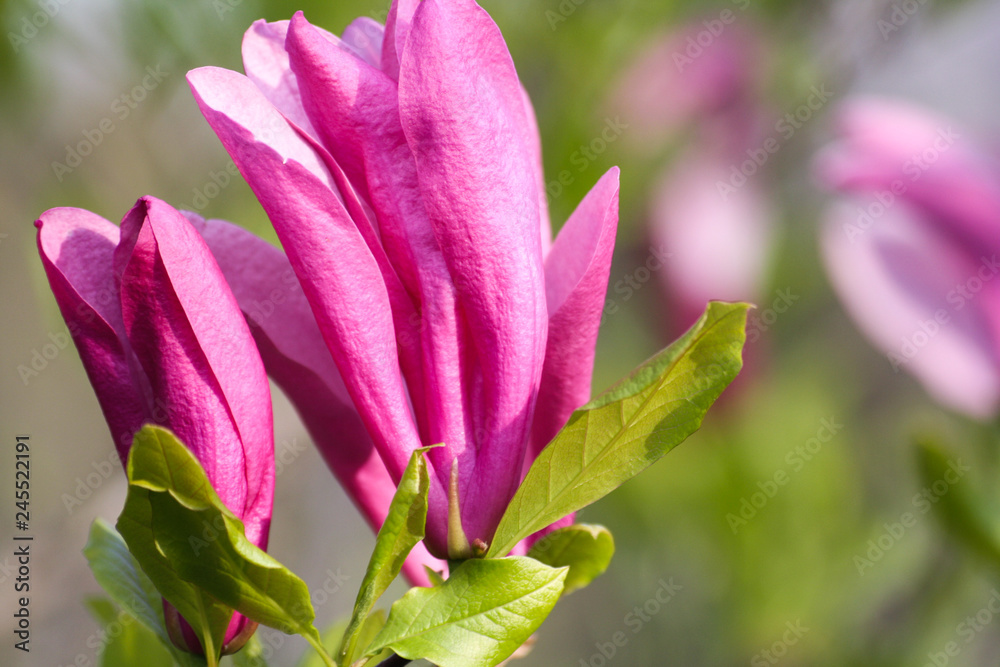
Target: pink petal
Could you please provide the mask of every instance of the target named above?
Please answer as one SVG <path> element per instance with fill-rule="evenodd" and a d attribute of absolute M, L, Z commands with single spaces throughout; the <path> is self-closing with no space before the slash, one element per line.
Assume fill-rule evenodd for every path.
<path fill-rule="evenodd" d="M 865 334 L 885 353 L 894 369 L 911 372 L 938 401 L 973 417 L 985 418 L 995 414 L 1000 403 L 1000 372 L 991 321 L 1000 310 L 1000 282 L 978 282 L 982 288 L 972 300 L 960 296 L 956 288 L 982 276 L 981 269 L 994 278 L 999 266 L 995 259 L 970 254 L 916 209 L 902 202 L 888 210 L 878 224 L 863 231 L 857 226 L 858 212 L 869 200 L 859 200 L 852 204 L 843 203 L 832 207 L 823 236 L 823 255 L 831 280 L 845 306 Z"/>
<path fill-rule="evenodd" d="M 1000 251 L 1000 236 L 997 232 L 1000 219 L 1000 170 L 992 157 L 986 155 L 948 120 L 906 103 L 876 98 L 861 98 L 843 106 L 839 112 L 840 140 L 823 152 L 817 162 L 819 176 L 828 186 L 846 192 L 879 193 L 887 203 L 898 198 L 911 201 L 923 207 L 943 223 L 944 227 L 971 245 L 995 252 Z"/>
<path fill-rule="evenodd" d="M 359 17 L 350 23 L 345 29 L 341 37 L 344 44 L 348 46 L 365 62 L 375 68 L 380 68 L 381 62 L 381 57 L 385 28 L 375 20 L 368 17 Z"/>
<path fill-rule="evenodd" d="M 381 70 L 393 80 L 399 80 L 400 58 L 399 54 L 403 53 L 413 16 L 420 0 L 393 0 L 386 20 L 385 35 L 381 59 Z"/>
<path fill-rule="evenodd" d="M 277 231 L 353 400 L 394 480 L 400 478 L 411 451 L 420 445 L 400 373 L 389 295 L 379 266 L 363 237 L 331 187 L 331 179 L 302 164 L 319 164 L 316 152 L 288 127 L 270 137 L 261 135 L 259 127 L 274 127 L 275 112 L 245 78 L 224 70 L 201 68 L 187 75 L 202 111 L 260 201 Z"/>
<path fill-rule="evenodd" d="M 548 202 L 541 148 L 541 140 L 536 115 L 528 93 L 522 88 L 527 124 L 525 128 L 527 134 L 524 139 L 532 154 L 539 199 L 539 221 L 541 250 L 543 258 L 547 257 L 552 245 L 552 233 L 548 207 Z"/>
<path fill-rule="evenodd" d="M 560 232 L 546 261 L 546 286 L 549 322 L 545 361 L 532 428 L 532 440 L 524 470 L 566 423 L 573 411 L 585 404 L 590 398 L 591 376 L 598 332 L 607 289 L 618 219 L 619 170 L 614 168 L 607 172 L 581 202 Z"/>
<path fill-rule="evenodd" d="M 471 0 L 423 0 L 415 12 L 401 60 L 399 83 L 400 118 L 406 138 L 415 157 L 420 188 L 438 243 L 444 255 L 471 333 L 467 354 L 478 370 L 474 381 L 482 382 L 469 429 L 480 434 L 474 465 L 471 456 L 459 457 L 463 523 L 469 538 L 489 541 L 502 512 L 518 482 L 543 360 L 547 320 L 540 243 L 537 167 L 525 138 L 531 135 L 520 84 L 501 34 L 489 16 Z"/>
<path fill-rule="evenodd" d="M 121 460 L 125 462 L 134 435 L 145 421 L 146 411 L 145 402 L 135 389 L 128 360 L 128 351 L 123 345 L 124 329 L 117 289 L 112 269 L 112 258 L 119 239 L 119 230 L 116 225 L 88 211 L 71 208 L 55 208 L 45 212 L 37 222 L 39 252 L 54 295 L 68 327 L 110 429 Z"/>
<path fill-rule="evenodd" d="M 120 282 L 123 320 L 129 341 L 149 380 L 153 419 L 171 428 L 200 460 L 222 501 L 244 522 L 249 540 L 266 549 L 274 486 L 273 435 L 270 394 L 264 368 L 242 314 L 207 246 L 183 216 L 160 200 L 146 196 L 123 219 L 120 244 L 113 257 Z"/>
<path fill-rule="evenodd" d="M 335 150 L 339 146 L 346 162 L 356 164 L 361 171 L 354 177 L 367 183 L 367 192 L 378 219 L 385 250 L 420 303 L 419 338 L 400 340 L 403 351 L 412 348 L 422 354 L 422 377 L 406 370 L 410 392 L 422 389 L 420 395 L 414 394 L 416 412 L 427 419 L 421 426 L 424 443 L 445 443 L 445 447 L 430 453 L 442 483 L 446 484 L 451 460 L 466 448 L 466 392 L 460 341 L 463 336 L 454 285 L 424 208 L 413 158 L 398 121 L 395 83 L 379 71 L 331 46 L 299 14 L 293 19 L 288 41 L 292 65 L 299 72 L 304 102 L 326 144 Z M 443 532 L 446 521 L 434 519 L 429 523 Z M 446 506 L 434 507 L 434 515 L 446 511 Z"/>
<path fill-rule="evenodd" d="M 270 23 L 258 19 L 245 33 L 242 46 L 242 56 L 246 75 L 263 94 L 286 119 L 308 135 L 318 140 L 318 135 L 302 105 L 299 93 L 299 84 L 289 65 L 285 45 L 289 21 L 281 21 Z"/>

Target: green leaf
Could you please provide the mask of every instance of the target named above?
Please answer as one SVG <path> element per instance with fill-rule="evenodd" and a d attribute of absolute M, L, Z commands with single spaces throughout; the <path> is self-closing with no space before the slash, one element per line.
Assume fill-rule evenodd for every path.
<path fill-rule="evenodd" d="M 314 613 L 306 583 L 245 538 L 243 524 L 221 502 L 196 458 L 173 434 L 162 428 L 146 426 L 136 435 L 129 459 L 129 499 L 119 521 L 119 529 L 137 559 L 160 591 L 188 621 L 202 618 L 202 627 L 209 626 L 215 638 L 214 616 L 223 610 L 227 624 L 231 608 L 255 621 L 290 634 L 302 634 L 332 666 L 332 660 L 323 652 L 318 631 L 313 627 Z"/>
<path fill-rule="evenodd" d="M 598 500 L 662 457 L 700 427 L 704 414 L 742 367 L 741 353 L 745 338 L 747 305 L 712 302 L 697 323 L 679 339 L 636 369 L 631 375 L 576 412 L 534 462 L 501 519 L 488 554 L 493 557 L 508 554 L 521 539 Z"/>
<path fill-rule="evenodd" d="M 356 600 L 351 620 L 345 633 L 339 654 L 339 662 L 343 665 L 352 665 L 354 653 L 360 645 L 359 634 L 375 603 L 398 575 L 410 551 L 424 536 L 428 504 L 429 479 L 424 453 L 432 447 L 424 447 L 413 452 L 392 500 L 387 516 L 377 535 L 375 546 Z"/>
<path fill-rule="evenodd" d="M 536 542 L 527 555 L 547 565 L 554 567 L 568 566 L 569 570 L 564 583 L 564 596 L 588 585 L 606 570 L 613 556 L 615 548 L 612 535 L 608 529 L 597 525 L 576 524 L 553 531 Z"/>
<path fill-rule="evenodd" d="M 121 536 L 112 526 L 102 519 L 97 519 L 92 524 L 87 545 L 83 551 L 97 581 L 113 600 L 151 631 L 172 656 L 175 663 L 183 667 L 204 667 L 205 661 L 201 658 L 180 650 L 170 640 L 163 617 L 161 595 L 133 557 Z"/>
<path fill-rule="evenodd" d="M 227 627 L 233 611 L 214 600 L 203 591 L 182 579 L 171 560 L 161 552 L 154 534 L 165 527 L 159 525 L 154 532 L 154 519 L 151 497 L 157 495 L 134 481 L 134 464 L 149 439 L 148 426 L 135 436 L 128 464 L 129 485 L 125 505 L 116 525 L 129 550 L 144 572 L 160 593 L 190 624 L 199 637 L 211 664 L 217 664 Z"/>
<path fill-rule="evenodd" d="M 145 667 L 173 667 L 174 663 L 170 653 L 164 647 L 160 646 L 155 632 L 136 620 L 134 616 L 105 597 L 89 598 L 86 603 L 92 614 L 102 627 L 100 638 L 102 643 L 98 645 L 97 654 L 100 658 L 100 667 L 132 667 L 141 663 Z"/>
<path fill-rule="evenodd" d="M 924 488 L 934 495 L 935 501 L 933 507 L 944 526 L 956 539 L 991 563 L 994 568 L 1000 570 L 1000 535 L 984 510 L 986 503 L 971 487 L 970 482 L 964 480 L 969 470 L 960 459 L 951 459 L 938 444 L 927 438 L 919 438 L 917 444 L 918 465 Z"/>
<path fill-rule="evenodd" d="M 408 659 L 424 658 L 440 667 L 488 667 L 499 664 L 524 643 L 546 618 L 560 597 L 568 568 L 554 569 L 526 556 L 495 559 L 471 559 L 463 562 L 442 585 L 431 588 L 413 588 L 392 605 L 388 621 L 367 651 L 368 656 L 387 648 Z"/>

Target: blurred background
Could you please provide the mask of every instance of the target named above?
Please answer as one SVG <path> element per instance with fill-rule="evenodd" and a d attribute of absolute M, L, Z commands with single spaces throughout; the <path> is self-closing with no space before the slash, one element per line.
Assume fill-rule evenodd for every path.
<path fill-rule="evenodd" d="M 704 428 L 667 457 L 578 518 L 612 528 L 618 553 L 603 578 L 559 604 L 523 665 L 996 665 L 1000 659 L 1000 553 L 996 539 L 1000 442 L 996 413 L 1000 391 L 992 237 L 1000 246 L 1000 172 L 994 162 L 1000 136 L 1000 2 L 972 0 L 719 0 L 483 0 L 504 34 L 539 118 L 553 224 L 557 229 L 603 172 L 615 164 L 622 169 L 621 220 L 594 376 L 595 392 L 606 387 L 690 326 L 708 298 L 753 300 L 744 372 L 708 415 Z M 0 665 L 93 666 L 104 637 L 82 602 L 98 590 L 81 553 L 93 518 L 116 519 L 126 487 L 106 426 L 38 262 L 32 221 L 55 205 L 84 207 L 117 222 L 141 194 L 241 224 L 274 241 L 264 214 L 194 105 L 184 72 L 207 63 L 239 70 L 241 33 L 257 18 L 281 19 L 302 8 L 311 21 L 338 34 L 356 15 L 385 20 L 386 1 L 132 0 L 0 0 L 4 42 L 0 47 L 0 304 L 0 499 Z M 311 585 L 321 628 L 349 612 L 374 538 L 317 456 L 289 404 L 275 388 L 279 472 L 270 551 Z M 31 653 L 14 651 L 13 452 L 16 435 L 30 435 L 32 463 Z M 303 640 L 264 633 L 275 666 L 294 665 L 307 648 Z"/>

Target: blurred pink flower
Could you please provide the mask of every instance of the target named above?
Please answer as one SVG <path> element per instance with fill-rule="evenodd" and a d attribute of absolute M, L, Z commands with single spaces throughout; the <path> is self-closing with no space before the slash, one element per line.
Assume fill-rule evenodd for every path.
<path fill-rule="evenodd" d="M 818 156 L 815 169 L 821 182 L 844 197 L 830 207 L 822 237 L 822 251 L 830 278 L 847 311 L 873 343 L 886 354 L 893 369 L 910 371 L 939 403 L 982 420 L 996 414 L 1000 397 L 1000 282 L 995 279 L 1000 271 L 1000 165 L 957 131 L 950 121 L 908 103 L 864 97 L 845 104 L 838 112 L 837 139 Z"/>
<path fill-rule="evenodd" d="M 300 13 L 287 22 L 253 24 L 242 45 L 247 76 L 216 68 L 198 68 L 187 75 L 201 109 L 271 218 L 353 403 L 391 479 L 398 481 L 413 449 L 443 442 L 429 454 L 432 475 L 427 545 L 437 557 L 455 556 L 461 535 L 449 534 L 449 486 L 457 482 L 461 531 L 471 544 L 488 543 L 522 476 L 522 469 L 589 396 L 591 368 L 617 221 L 618 172 L 611 170 L 582 202 L 555 242 L 551 243 L 535 117 L 500 32 L 487 13 L 470 0 L 396 0 L 384 27 L 365 17 L 354 21 L 339 38 L 309 24 Z M 324 448 L 352 447 L 329 439 L 317 443 Z M 370 490 L 354 485 L 359 504 Z M 330 452 L 326 459 L 365 455 Z"/>
<path fill-rule="evenodd" d="M 183 216 L 161 200 L 145 196 L 125 216 L 120 227 L 86 210 L 59 207 L 45 212 L 36 223 L 41 258 L 52 289 L 111 430 L 121 459 L 125 462 L 134 434 L 147 422 L 169 427 L 199 459 L 221 500 L 244 523 L 247 538 L 262 549 L 267 547 L 274 489 L 274 451 L 271 403 L 268 381 L 248 327 L 209 249 Z M 201 654 L 201 644 L 191 628 L 166 602 L 165 610 L 172 638 L 181 648 Z M 225 652 L 236 651 L 253 634 L 256 624 L 235 613 L 224 638 Z"/>
<path fill-rule="evenodd" d="M 697 319 L 710 300 L 737 301 L 757 301 L 762 293 L 771 254 L 776 216 L 767 188 L 757 179 L 748 179 L 741 187 L 724 190 L 719 184 L 727 184 L 733 167 L 747 158 L 733 150 L 723 151 L 697 143 L 672 164 L 655 186 L 650 212 L 650 236 L 653 246 L 669 256 L 659 275 L 670 298 L 672 329 L 683 331 Z"/>
<path fill-rule="evenodd" d="M 742 107 L 752 94 L 762 68 L 763 49 L 755 32 L 733 22 L 723 24 L 716 18 L 694 21 L 668 34 L 657 36 L 626 68 L 612 94 L 611 105 L 613 113 L 620 114 L 629 125 L 626 140 L 630 147 L 644 154 L 656 154 L 683 129 L 707 117 L 722 113 L 734 106 Z"/>
<path fill-rule="evenodd" d="M 667 142 L 680 143 L 678 152 L 655 180 L 649 208 L 649 237 L 657 257 L 668 257 L 656 271 L 669 300 L 670 332 L 682 332 L 696 320 L 710 300 L 755 301 L 761 296 L 771 249 L 775 216 L 766 183 L 760 173 L 772 153 L 765 149 L 764 111 L 756 93 L 764 69 L 762 39 L 755 31 L 737 23 L 731 11 L 729 24 L 716 18 L 690 23 L 653 43 L 625 73 L 615 93 L 616 109 L 630 125 L 630 135 L 647 150 L 662 153 Z"/>

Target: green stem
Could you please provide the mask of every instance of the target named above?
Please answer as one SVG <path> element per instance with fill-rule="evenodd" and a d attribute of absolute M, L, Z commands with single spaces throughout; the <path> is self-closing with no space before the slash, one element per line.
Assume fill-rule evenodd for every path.
<path fill-rule="evenodd" d="M 219 655 L 215 648 L 211 630 L 203 599 L 201 595 L 196 596 L 201 624 L 204 631 L 202 638 L 203 646 L 207 667 L 219 667 Z"/>
<path fill-rule="evenodd" d="M 327 667 L 337 667 L 336 663 L 326 651 L 321 642 L 318 638 L 304 633 L 302 636 L 307 640 L 320 656 L 326 666 Z"/>

